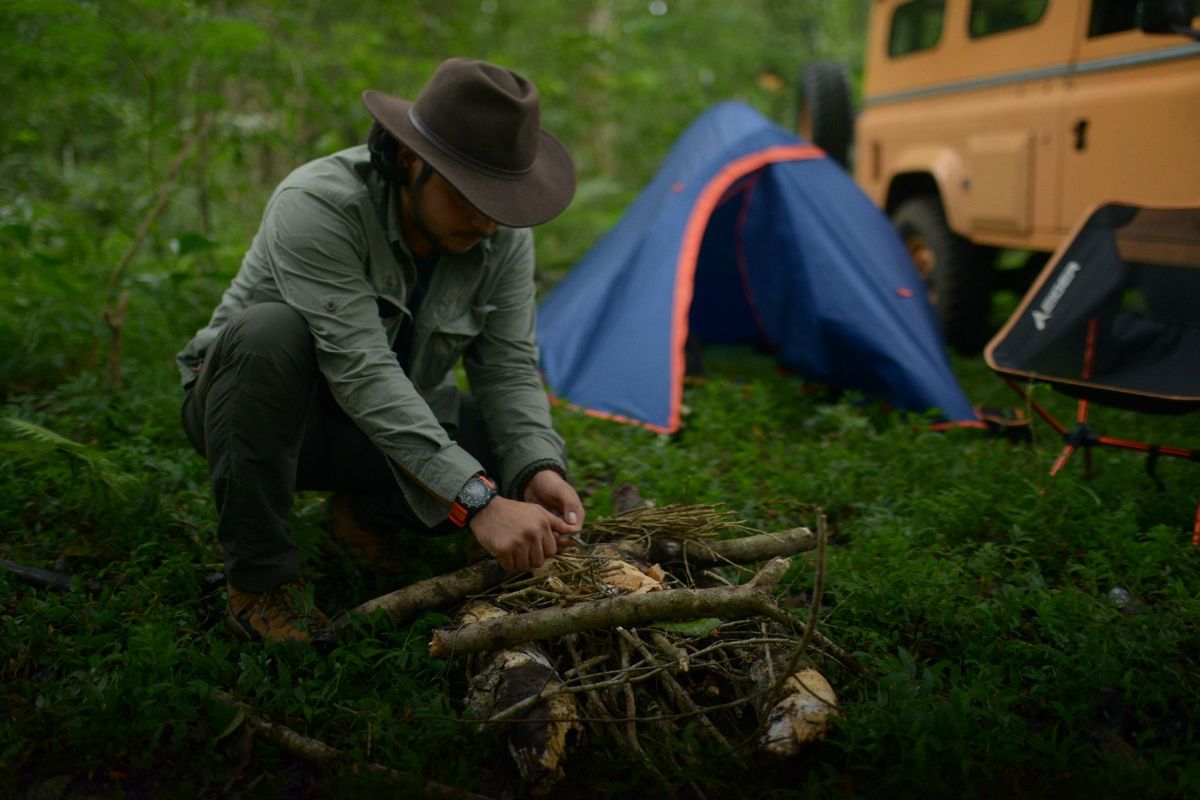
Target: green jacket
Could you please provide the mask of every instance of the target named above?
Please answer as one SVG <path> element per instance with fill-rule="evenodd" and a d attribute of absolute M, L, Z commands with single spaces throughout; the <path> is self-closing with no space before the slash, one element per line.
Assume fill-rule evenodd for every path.
<path fill-rule="evenodd" d="M 461 486 L 482 466 L 449 438 L 441 424 L 457 422 L 459 398 L 453 368 L 461 356 L 499 464 L 499 484 L 508 494 L 516 491 L 515 481 L 535 462 L 550 462 L 566 470 L 563 440 L 552 428 L 547 397 L 540 380 L 534 332 L 535 306 L 533 234 L 529 229 L 501 229 L 464 255 L 443 255 L 435 268 L 412 333 L 411 365 L 407 375 L 390 349 L 405 319 L 412 316 L 406 302 L 417 271 L 397 224 L 393 195 L 371 167 L 365 145 L 313 161 L 290 174 L 273 193 L 248 253 L 208 324 L 177 357 L 184 386 L 195 380 L 197 367 L 225 324 L 238 310 L 262 302 L 285 302 L 306 318 L 315 340 L 318 365 L 340 406 L 388 457 L 408 502 L 428 526 L 441 521 Z"/>

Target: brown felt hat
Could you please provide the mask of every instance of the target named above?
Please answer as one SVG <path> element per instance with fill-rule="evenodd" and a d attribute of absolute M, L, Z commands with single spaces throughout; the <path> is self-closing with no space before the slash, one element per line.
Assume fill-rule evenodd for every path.
<path fill-rule="evenodd" d="M 568 206 L 575 191 L 576 177 L 573 162 L 560 142 L 540 127 L 539 94 L 534 84 L 516 73 L 487 62 L 454 58 L 444 61 L 413 103 L 372 89 L 363 93 L 363 100 L 374 119 L 439 173 L 484 215 L 507 227 L 531 227 L 553 218 Z"/>

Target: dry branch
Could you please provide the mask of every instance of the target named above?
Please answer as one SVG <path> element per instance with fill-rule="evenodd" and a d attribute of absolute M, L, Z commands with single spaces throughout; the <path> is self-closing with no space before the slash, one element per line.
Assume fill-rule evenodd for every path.
<path fill-rule="evenodd" d="M 121 377 L 121 368 L 123 359 L 124 325 L 130 294 L 127 289 L 121 292 L 117 301 L 115 308 L 104 308 L 103 317 L 111 332 L 111 339 L 107 361 L 107 385 L 114 390 L 120 390 L 122 384 Z"/>
<path fill-rule="evenodd" d="M 792 690 L 788 684 L 799 668 L 805 652 L 815 633 L 824 591 L 825 557 L 826 546 L 828 537 L 826 519 L 823 513 L 818 516 L 816 543 L 817 550 L 813 596 L 809 611 L 809 620 L 801 640 L 795 649 L 786 668 L 779 679 L 776 691 L 775 702 L 782 702 L 784 694 Z"/>
<path fill-rule="evenodd" d="M 496 560 L 487 559 L 448 574 L 420 581 L 385 595 L 370 600 L 338 616 L 318 639 L 324 642 L 332 641 L 349 623 L 353 616 L 365 616 L 383 610 L 395 623 L 401 623 L 426 611 L 450 606 L 472 595 L 481 593 L 501 583 L 508 575 Z"/>
<path fill-rule="evenodd" d="M 196 129 L 184 143 L 159 188 L 155 203 L 144 218 L 132 242 L 118 264 L 110 275 L 106 288 L 105 297 L 110 300 L 126 269 L 165 207 L 174 184 L 183 165 L 195 147 L 205 137 L 213 122 L 213 112 L 207 112 L 199 120 Z"/>
<path fill-rule="evenodd" d="M 119 389 L 121 384 L 121 365 L 124 324 L 128 301 L 128 292 L 122 292 L 114 308 L 110 306 L 116 289 L 128 266 L 165 208 L 174 184 L 183 165 L 195 147 L 207 134 L 213 121 L 213 114 L 209 112 L 201 117 L 193 134 L 185 141 L 158 190 L 156 201 L 142 221 L 131 243 L 109 277 L 105 291 L 105 306 L 102 312 L 102 318 L 110 329 L 111 339 L 107 363 L 107 380 L 110 388 Z"/>
<path fill-rule="evenodd" d="M 598 629 L 635 626 L 658 621 L 759 615 L 782 621 L 791 620 L 776 604 L 770 592 L 787 570 L 789 563 L 786 559 L 776 558 L 771 560 L 749 583 L 734 587 L 720 587 L 709 589 L 674 589 L 581 603 L 565 608 L 547 608 L 466 625 L 456 629 L 442 628 L 434 631 L 430 644 L 430 654 L 441 659 Z"/>
<path fill-rule="evenodd" d="M 668 562 L 686 562 L 701 567 L 725 564 L 747 564 L 765 561 L 779 557 L 787 557 L 816 548 L 816 537 L 806 528 L 800 527 L 775 533 L 766 533 L 716 541 L 698 540 L 652 539 L 644 547 L 643 557 L 651 561 Z"/>
<path fill-rule="evenodd" d="M 283 748 L 288 752 L 315 765 L 334 768 L 355 768 L 384 778 L 397 784 L 409 784 L 422 778 L 375 763 L 358 764 L 348 763 L 344 752 L 324 742 L 304 735 L 286 726 L 271 721 L 259 715 L 253 708 L 222 691 L 217 690 L 210 695 L 220 703 L 244 715 L 244 719 L 254 731 L 263 735 Z M 431 781 L 424 781 L 420 796 L 448 800 L 490 800 L 486 796 Z"/>
<path fill-rule="evenodd" d="M 0 568 L 14 575 L 17 580 L 32 586 L 60 591 L 71 591 L 73 587 L 70 575 L 29 566 L 6 560 L 0 560 Z M 100 585 L 94 581 L 88 580 L 83 580 L 80 585 L 89 592 L 94 592 L 100 590 Z"/>

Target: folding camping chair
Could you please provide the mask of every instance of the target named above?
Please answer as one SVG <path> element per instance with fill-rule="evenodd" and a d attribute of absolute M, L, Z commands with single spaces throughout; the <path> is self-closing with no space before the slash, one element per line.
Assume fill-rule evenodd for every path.
<path fill-rule="evenodd" d="M 1146 413 L 1181 414 L 1200 409 L 1200 208 L 1151 208 L 1115 203 L 1098 206 L 1051 259 L 1002 330 L 991 341 L 985 351 L 986 362 L 1043 419 L 1061 435 L 1065 446 L 1049 471 L 1055 475 L 1081 447 L 1090 472 L 1092 447 L 1103 446 L 1146 452 L 1148 473 L 1157 481 L 1155 470 L 1160 455 L 1200 461 L 1200 451 L 1118 438 L 1097 433 L 1088 422 L 1089 402 Z M 1017 381 L 1040 381 L 1079 401 L 1074 427 L 1067 427 L 1026 394 Z M 1200 547 L 1200 503 L 1193 526 L 1193 545 Z"/>

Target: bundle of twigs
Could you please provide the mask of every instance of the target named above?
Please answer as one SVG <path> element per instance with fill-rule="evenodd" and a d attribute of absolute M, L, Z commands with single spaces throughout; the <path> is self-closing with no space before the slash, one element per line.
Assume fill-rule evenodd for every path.
<path fill-rule="evenodd" d="M 533 794 L 546 790 L 565 774 L 566 756 L 577 738 L 603 733 L 658 772 L 683 766 L 670 761 L 691 759 L 689 752 L 656 746 L 654 764 L 646 756 L 645 741 L 678 742 L 687 727 L 714 745 L 731 750 L 753 748 L 784 757 L 824 734 L 838 709 L 832 688 L 811 665 L 810 643 L 837 660 L 849 659 L 846 653 L 815 631 L 823 566 L 824 524 L 815 537 L 804 528 L 770 535 L 749 528 L 716 506 L 668 506 L 640 509 L 592 523 L 584 533 L 585 546 L 550 561 L 545 567 L 478 595 L 459 611 L 456 627 L 435 631 L 430 651 L 439 656 L 469 655 L 470 706 L 477 719 L 504 727 L 511 750 Z M 807 623 L 778 607 L 772 591 L 790 564 L 777 556 L 816 548 L 818 581 Z M 768 560 L 748 582 L 729 581 L 729 570 L 690 568 Z M 670 572 L 646 556 L 662 555 Z"/>
<path fill-rule="evenodd" d="M 642 507 L 592 522 L 587 528 L 586 539 L 593 541 L 626 542 L 644 542 L 657 539 L 672 539 L 680 541 L 693 541 L 714 540 L 726 533 L 754 534 L 760 532 L 745 525 L 730 511 L 725 510 L 718 504 L 679 504 L 660 507 Z"/>

